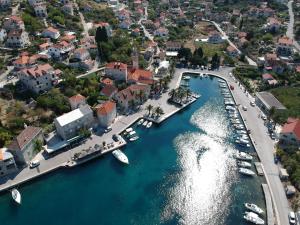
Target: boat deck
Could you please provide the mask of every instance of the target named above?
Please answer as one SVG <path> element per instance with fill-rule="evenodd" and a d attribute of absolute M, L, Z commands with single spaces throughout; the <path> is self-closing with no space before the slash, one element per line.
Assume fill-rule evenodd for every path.
<path fill-rule="evenodd" d="M 267 220 L 266 224 L 269 225 L 273 225 L 275 224 L 274 215 L 273 206 L 270 192 L 269 188 L 267 184 L 262 184 L 262 186 L 265 198 L 266 206 Z"/>

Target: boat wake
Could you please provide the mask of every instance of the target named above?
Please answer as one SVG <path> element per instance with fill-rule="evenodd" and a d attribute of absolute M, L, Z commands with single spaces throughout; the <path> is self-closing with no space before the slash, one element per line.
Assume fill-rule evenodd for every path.
<path fill-rule="evenodd" d="M 217 224 L 223 224 L 227 214 L 231 199 L 230 196 L 230 185 L 236 177 L 235 166 L 235 161 L 231 156 L 234 150 L 231 146 L 224 141 L 227 135 L 226 117 L 218 109 L 211 110 L 212 104 L 207 104 L 192 116 L 191 122 L 200 128 L 204 133 L 187 133 L 179 135 L 175 140 L 176 148 L 178 152 L 178 162 L 181 168 L 180 172 L 173 176 L 177 176 L 177 181 L 168 194 L 168 203 L 163 211 L 162 220 L 167 221 L 173 220 L 175 216 L 180 224 L 187 224 L 191 225 L 196 224 L 206 225 Z"/>

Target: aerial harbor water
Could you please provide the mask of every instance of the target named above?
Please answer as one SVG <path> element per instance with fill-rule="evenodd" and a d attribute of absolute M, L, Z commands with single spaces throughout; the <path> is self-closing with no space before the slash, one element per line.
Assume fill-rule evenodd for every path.
<path fill-rule="evenodd" d="M 224 224 L 228 225 L 245 224 L 243 217 L 245 210 L 243 203 L 248 202 L 254 203 L 265 209 L 264 197 L 261 188 L 262 177 L 246 177 L 239 174 L 233 154 L 240 149 L 234 144 L 233 133 L 224 105 L 217 78 L 206 78 L 192 77 L 189 83 L 192 91 L 201 94 L 200 98 L 186 109 L 167 120 L 159 126 L 152 126 L 150 130 L 143 127 L 134 127 L 140 138 L 137 142 L 130 143 L 123 149 L 129 160 L 130 165 L 124 165 L 117 161 L 111 154 L 104 157 L 73 169 L 59 171 L 18 188 L 22 195 L 22 205 L 18 206 L 13 203 L 8 192 L 0 195 L 0 217 L 1 225 L 41 224 L 45 225 L 76 224 L 135 225 L 174 224 L 199 225 Z"/>

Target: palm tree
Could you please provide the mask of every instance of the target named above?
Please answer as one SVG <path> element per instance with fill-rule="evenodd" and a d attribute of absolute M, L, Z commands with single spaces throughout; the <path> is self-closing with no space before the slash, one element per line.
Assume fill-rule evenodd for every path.
<path fill-rule="evenodd" d="M 129 106 L 132 110 L 135 106 L 135 101 L 133 99 L 128 102 L 129 104 Z"/>
<path fill-rule="evenodd" d="M 174 89 L 173 89 L 169 92 L 169 96 L 170 96 L 173 101 L 175 99 L 173 98 L 177 95 L 177 91 Z"/>
<path fill-rule="evenodd" d="M 146 109 L 148 110 L 148 114 L 149 116 L 153 108 L 153 106 L 151 104 L 146 107 Z"/>
<path fill-rule="evenodd" d="M 191 95 L 191 93 L 192 93 L 190 89 L 186 89 L 185 91 L 186 99 L 187 101 L 188 99 Z"/>
<path fill-rule="evenodd" d="M 268 116 L 268 120 L 269 122 L 272 118 L 273 120 L 273 118 L 275 114 L 276 110 L 274 106 L 272 106 L 269 111 Z"/>
<path fill-rule="evenodd" d="M 156 116 L 158 117 L 163 114 L 164 114 L 164 113 L 161 107 L 157 106 L 159 107 L 156 107 L 154 111 L 155 111 Z"/>

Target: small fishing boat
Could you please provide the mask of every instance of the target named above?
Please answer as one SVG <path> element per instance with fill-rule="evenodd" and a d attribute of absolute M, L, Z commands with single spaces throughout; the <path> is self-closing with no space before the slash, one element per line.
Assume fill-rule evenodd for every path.
<path fill-rule="evenodd" d="M 144 121 L 142 125 L 145 127 L 145 125 L 146 127 L 148 123 L 147 119 L 146 121 Z"/>
<path fill-rule="evenodd" d="M 131 128 L 128 128 L 124 131 L 127 133 L 129 133 L 133 131 L 133 128 L 129 127 Z"/>
<path fill-rule="evenodd" d="M 251 163 L 244 161 L 237 161 L 237 165 L 240 167 L 247 168 L 251 168 L 252 167 Z"/>
<path fill-rule="evenodd" d="M 190 80 L 192 78 L 189 76 L 183 76 L 183 79 L 186 80 Z"/>
<path fill-rule="evenodd" d="M 137 125 L 141 125 L 144 121 L 144 119 L 140 119 L 137 124 Z"/>
<path fill-rule="evenodd" d="M 256 173 L 252 171 L 252 170 L 244 168 L 239 168 L 238 172 L 239 170 L 239 174 L 240 173 L 244 175 L 250 176 L 254 176 L 255 174 Z"/>
<path fill-rule="evenodd" d="M 146 128 L 150 128 L 152 126 L 152 122 L 150 121 L 146 126 Z"/>
<path fill-rule="evenodd" d="M 128 134 L 127 136 L 128 138 L 134 136 L 136 133 L 136 131 L 132 131 L 129 133 Z"/>
<path fill-rule="evenodd" d="M 250 161 L 254 158 L 252 156 L 244 152 L 238 152 L 235 156 L 236 159 Z"/>
<path fill-rule="evenodd" d="M 252 203 L 246 203 L 244 204 L 246 208 L 254 212 L 254 213 L 261 214 L 264 212 L 261 208 L 256 205 Z"/>
<path fill-rule="evenodd" d="M 138 140 L 140 138 L 138 136 L 134 136 L 130 138 L 129 141 L 133 142 L 134 141 Z"/>
<path fill-rule="evenodd" d="M 21 195 L 19 191 L 15 188 L 13 190 L 12 188 L 11 194 L 12 198 L 16 203 L 21 204 Z"/>
<path fill-rule="evenodd" d="M 112 152 L 113 156 L 121 162 L 125 164 L 129 164 L 129 161 L 127 157 L 121 150 L 117 149 L 118 150 L 115 150 Z"/>
<path fill-rule="evenodd" d="M 265 224 L 264 220 L 259 217 L 256 213 L 250 212 L 246 212 L 244 216 L 244 219 L 248 221 L 258 225 L 261 225 Z"/>

